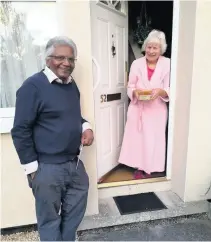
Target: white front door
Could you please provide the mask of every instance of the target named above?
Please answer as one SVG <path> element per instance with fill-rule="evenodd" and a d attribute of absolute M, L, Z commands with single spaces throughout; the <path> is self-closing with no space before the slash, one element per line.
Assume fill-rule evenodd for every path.
<path fill-rule="evenodd" d="M 128 102 L 126 87 L 127 83 L 127 71 L 128 49 L 128 26 L 127 3 L 126 1 L 100 1 L 97 3 L 91 0 L 92 39 L 93 71 L 94 81 L 93 79 L 93 84 L 95 107 L 96 136 L 97 152 L 97 160 L 98 180 L 117 165 L 124 131 Z"/>

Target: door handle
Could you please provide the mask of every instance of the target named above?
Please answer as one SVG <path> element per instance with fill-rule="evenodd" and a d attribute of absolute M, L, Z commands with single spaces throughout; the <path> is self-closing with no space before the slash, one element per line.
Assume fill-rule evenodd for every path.
<path fill-rule="evenodd" d="M 111 48 L 112 54 L 113 58 L 116 54 L 116 48 L 114 44 L 114 41 Z"/>

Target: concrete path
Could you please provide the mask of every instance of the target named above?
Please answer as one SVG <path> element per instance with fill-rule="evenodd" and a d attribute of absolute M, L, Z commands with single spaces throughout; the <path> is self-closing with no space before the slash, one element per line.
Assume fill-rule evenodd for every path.
<path fill-rule="evenodd" d="M 79 241 L 211 241 L 211 220 L 209 220 L 207 214 L 201 214 L 197 215 L 193 215 L 186 217 L 180 217 L 168 219 L 149 221 L 145 222 L 141 222 L 134 224 L 128 224 L 105 228 L 82 231 L 78 232 Z M 34 231 L 32 226 L 31 230 L 28 228 L 21 232 L 15 231 L 6 234 L 1 237 L 1 241 L 39 241 L 39 239 L 37 231 Z"/>
<path fill-rule="evenodd" d="M 91 230 L 82 232 L 79 236 L 79 241 L 211 241 L 211 221 L 204 215 L 198 215 L 200 216 L 195 216 L 184 218 L 167 219 L 163 220 L 146 222 L 142 222 L 135 224 L 126 225 L 115 227 L 96 230 Z"/>

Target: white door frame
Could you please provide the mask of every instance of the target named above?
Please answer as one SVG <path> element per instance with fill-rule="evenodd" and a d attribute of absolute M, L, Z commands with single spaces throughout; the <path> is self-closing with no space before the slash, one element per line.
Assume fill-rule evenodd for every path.
<path fill-rule="evenodd" d="M 179 29 L 179 17 L 180 11 L 179 6 L 180 8 L 179 0 L 174 0 L 173 3 L 173 14 L 172 35 L 172 40 L 171 59 L 171 63 L 170 84 L 170 95 L 169 110 L 168 129 L 168 133 L 167 154 L 167 161 L 166 175 L 167 179 L 171 179 L 172 165 L 172 155 L 173 147 L 174 127 L 174 118 L 175 112 L 174 114 L 175 109 L 176 95 L 176 87 L 177 75 L 176 77 L 177 69 L 176 71 L 177 65 L 177 57 L 178 49 Z"/>

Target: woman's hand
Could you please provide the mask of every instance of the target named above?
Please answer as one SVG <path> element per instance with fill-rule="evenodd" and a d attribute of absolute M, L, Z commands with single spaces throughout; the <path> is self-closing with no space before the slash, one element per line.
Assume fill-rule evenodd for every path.
<path fill-rule="evenodd" d="M 167 95 L 166 91 L 162 89 L 158 88 L 152 90 L 151 100 L 154 100 L 158 98 L 159 96 L 165 98 Z"/>
<path fill-rule="evenodd" d="M 136 97 L 138 100 L 139 93 L 138 89 L 137 89 L 133 91 L 133 97 Z"/>

